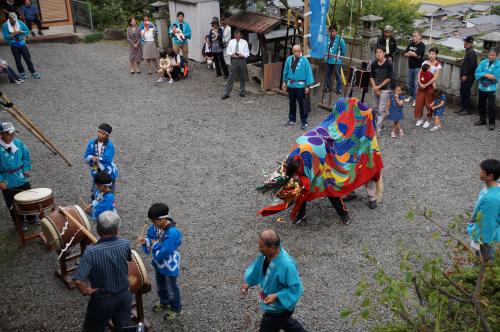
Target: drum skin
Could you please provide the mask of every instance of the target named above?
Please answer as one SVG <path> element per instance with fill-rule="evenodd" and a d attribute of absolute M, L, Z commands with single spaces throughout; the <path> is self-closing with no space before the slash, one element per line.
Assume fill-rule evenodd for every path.
<path fill-rule="evenodd" d="M 128 263 L 128 277 L 130 288 L 131 293 L 135 293 L 139 292 L 144 285 L 149 283 L 148 275 L 145 267 L 139 255 L 135 250 L 131 250 L 132 261 Z"/>
<path fill-rule="evenodd" d="M 56 209 L 48 214 L 46 217 L 42 219 L 41 224 L 42 231 L 52 249 L 58 252 L 65 247 L 65 246 L 78 231 L 78 227 L 68 220 L 67 227 L 63 233 L 63 229 L 67 221 L 65 216 Z M 92 231 L 88 218 L 82 209 L 77 204 L 72 206 L 64 207 L 64 209 L 78 221 L 82 225 L 88 230 Z M 79 232 L 71 244 L 73 246 L 87 240 L 87 238 L 83 232 Z"/>
<path fill-rule="evenodd" d="M 14 197 L 14 200 L 17 213 L 21 215 L 38 215 L 40 212 L 40 204 L 43 211 L 51 211 L 55 207 L 54 198 L 52 194 L 52 190 L 48 188 L 33 188 L 16 194 Z"/>

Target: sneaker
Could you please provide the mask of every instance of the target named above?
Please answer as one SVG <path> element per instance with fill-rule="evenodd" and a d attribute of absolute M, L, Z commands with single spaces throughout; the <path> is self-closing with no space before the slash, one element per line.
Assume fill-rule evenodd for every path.
<path fill-rule="evenodd" d="M 221 98 L 221 100 L 225 100 L 226 99 L 230 97 L 227 95 L 223 95 Z"/>
<path fill-rule="evenodd" d="M 400 137 L 404 137 L 404 133 L 402 129 L 400 129 L 399 133 Z"/>
<path fill-rule="evenodd" d="M 159 83 L 163 82 L 163 78 L 161 76 L 157 81 L 157 83 Z"/>
<path fill-rule="evenodd" d="M 43 32 L 39 30 L 38 33 L 39 36 L 43 36 L 45 34 L 41 33 Z"/>
<path fill-rule="evenodd" d="M 336 91 L 337 95 L 341 95 L 342 94 L 342 90 L 338 90 Z"/>
<path fill-rule="evenodd" d="M 24 80 L 20 79 L 17 80 L 13 83 L 18 84 L 24 83 Z"/>
<path fill-rule="evenodd" d="M 493 131 L 495 128 L 495 124 L 489 124 L 488 130 L 489 129 L 491 131 Z"/>
<path fill-rule="evenodd" d="M 477 126 L 486 125 L 486 121 L 479 120 L 475 122 L 474 125 Z"/>
<path fill-rule="evenodd" d="M 171 78 L 168 82 L 168 84 L 173 84 L 174 82 L 173 78 L 172 80 Z"/>
<path fill-rule="evenodd" d="M 28 227 L 26 223 L 23 223 L 22 229 L 23 231 L 24 232 L 28 230 Z"/>
<path fill-rule="evenodd" d="M 407 103 L 411 101 L 411 97 L 407 97 L 409 98 L 404 99 L 404 103 L 405 102 Z"/>
<path fill-rule="evenodd" d="M 412 104 L 412 107 L 415 107 L 416 104 L 415 100 Z"/>
<path fill-rule="evenodd" d="M 346 225 L 348 225 L 350 222 L 350 218 L 348 214 L 341 216 L 340 217 L 341 224 Z"/>
<path fill-rule="evenodd" d="M 286 126 L 294 126 L 298 123 L 295 121 L 288 121 L 286 124 Z"/>
<path fill-rule="evenodd" d="M 391 133 L 391 137 L 394 138 L 396 137 L 396 135 L 395 131 L 392 131 Z"/>
<path fill-rule="evenodd" d="M 32 72 L 32 77 L 35 79 L 41 79 L 41 77 L 39 73 L 37 72 L 33 73 Z"/>
<path fill-rule="evenodd" d="M 239 93 L 240 98 L 241 97 L 245 97 L 246 96 L 245 93 Z"/>
<path fill-rule="evenodd" d="M 368 202 L 368 207 L 371 209 L 375 209 L 377 206 L 377 201 L 375 200 L 371 201 Z"/>
<path fill-rule="evenodd" d="M 180 318 L 183 314 L 183 312 L 182 310 L 178 311 L 172 310 L 169 309 L 164 317 L 164 319 L 168 320 L 172 320 Z"/>
<path fill-rule="evenodd" d="M 20 73 L 19 77 L 21 81 L 22 80 L 26 80 L 27 79 L 27 75 L 24 73 Z"/>
<path fill-rule="evenodd" d="M 423 126 L 424 129 L 426 129 L 430 127 L 430 122 L 429 121 L 425 121 L 424 125 Z"/>
<path fill-rule="evenodd" d="M 308 128 L 308 124 L 306 123 L 301 126 L 301 130 L 306 130 Z"/>
<path fill-rule="evenodd" d="M 356 191 L 355 193 L 354 191 L 350 193 L 343 198 L 344 201 L 346 202 L 351 201 L 355 199 L 357 199 Z"/>
<path fill-rule="evenodd" d="M 420 119 L 416 122 L 415 126 L 418 127 L 419 127 L 423 124 L 423 120 L 421 119 Z"/>
<path fill-rule="evenodd" d="M 437 126 L 435 126 L 430 129 L 431 132 L 437 131 L 437 130 L 441 129 L 441 126 L 439 125 Z"/>
<path fill-rule="evenodd" d="M 157 303 L 153 306 L 152 311 L 155 312 L 160 312 L 164 310 L 171 310 L 171 306 L 168 304 Z"/>

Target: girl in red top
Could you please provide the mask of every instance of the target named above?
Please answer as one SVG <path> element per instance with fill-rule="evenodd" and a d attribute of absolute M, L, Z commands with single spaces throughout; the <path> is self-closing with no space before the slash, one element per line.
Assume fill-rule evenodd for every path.
<path fill-rule="evenodd" d="M 415 112 L 414 110 L 417 128 L 423 124 L 423 128 L 429 128 L 433 114 L 433 110 L 428 105 L 432 104 L 434 100 L 433 96 L 436 85 L 436 81 L 439 76 L 441 68 L 439 61 L 437 61 L 437 55 L 439 52 L 437 48 L 430 48 L 428 56 L 428 60 L 424 62 L 418 76 L 418 87 L 416 95 Z M 425 123 L 423 119 L 423 109 L 425 105 L 427 109 L 427 118 Z"/>

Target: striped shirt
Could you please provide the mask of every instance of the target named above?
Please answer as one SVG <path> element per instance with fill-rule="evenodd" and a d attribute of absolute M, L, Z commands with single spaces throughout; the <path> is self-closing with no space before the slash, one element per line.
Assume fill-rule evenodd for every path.
<path fill-rule="evenodd" d="M 84 280 L 88 278 L 92 288 L 96 288 L 106 293 L 117 293 L 126 289 L 129 287 L 128 274 L 128 262 L 132 259 L 131 254 L 131 250 L 129 241 L 118 237 L 106 237 L 101 239 L 94 245 L 87 247 L 73 276 L 72 280 Z"/>

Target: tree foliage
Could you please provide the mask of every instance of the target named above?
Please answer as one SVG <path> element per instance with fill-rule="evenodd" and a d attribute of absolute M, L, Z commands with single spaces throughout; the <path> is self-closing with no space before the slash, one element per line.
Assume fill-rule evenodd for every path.
<path fill-rule="evenodd" d="M 337 0 L 335 15 L 333 19 L 333 13 L 335 0 L 330 0 L 330 20 L 336 22 L 340 29 L 342 28 L 347 32 L 351 24 L 353 30 L 359 14 L 359 16 L 363 16 L 371 14 L 383 17 L 382 21 L 378 22 L 379 28 L 383 28 L 386 24 L 392 25 L 397 32 L 405 35 L 410 34 L 413 30 L 413 20 L 420 16 L 417 14 L 418 4 L 412 0 Z M 351 11 L 352 13 L 352 21 L 351 18 Z"/>
<path fill-rule="evenodd" d="M 458 216 L 446 229 L 433 219 L 432 211 L 428 209 L 411 209 L 406 216 L 409 221 L 425 220 L 433 224 L 437 230 L 432 233 L 432 238 L 443 243 L 448 254 L 431 254 L 430 250 L 425 253 L 414 252 L 402 246 L 399 273 L 395 275 L 388 273 L 385 269 L 380 267 L 376 258 L 370 254 L 368 248 L 365 249 L 365 257 L 372 264 L 378 267 L 378 271 L 374 274 L 372 284 L 365 280 L 358 284 L 355 295 L 360 298 L 359 309 L 345 308 L 339 313 L 342 318 L 351 317 L 354 324 L 360 319 L 376 320 L 377 324 L 372 330 L 377 332 L 430 331 L 500 331 L 500 290 L 500 257 L 498 253 L 493 260 L 486 260 L 484 256 L 479 257 L 454 233 L 465 226 L 470 215 Z M 391 312 L 394 319 L 389 320 L 385 313 L 380 312 L 374 303 L 383 306 Z"/>
<path fill-rule="evenodd" d="M 153 7 L 149 5 L 152 2 L 148 0 L 90 0 L 95 27 L 100 30 L 107 27 L 118 26 L 126 26 L 129 18 L 132 17 L 139 19 L 142 15 L 149 14 L 153 11 Z"/>

